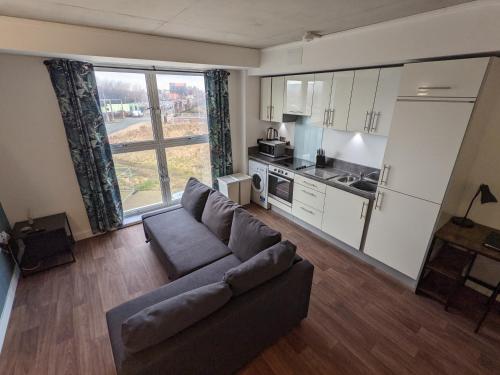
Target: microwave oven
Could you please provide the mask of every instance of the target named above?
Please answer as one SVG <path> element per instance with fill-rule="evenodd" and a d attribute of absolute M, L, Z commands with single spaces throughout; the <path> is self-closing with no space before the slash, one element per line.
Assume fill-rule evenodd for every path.
<path fill-rule="evenodd" d="M 282 141 L 274 140 L 262 140 L 258 142 L 259 149 L 259 153 L 275 158 L 285 155 L 286 143 Z"/>

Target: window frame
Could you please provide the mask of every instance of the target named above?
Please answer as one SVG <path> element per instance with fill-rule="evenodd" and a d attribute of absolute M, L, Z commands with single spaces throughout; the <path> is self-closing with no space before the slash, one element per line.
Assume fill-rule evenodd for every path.
<path fill-rule="evenodd" d="M 149 106 L 151 114 L 151 123 L 153 135 L 153 139 L 145 141 L 118 143 L 110 144 L 112 155 L 116 154 L 151 150 L 155 150 L 162 198 L 162 202 L 133 209 L 124 211 L 125 217 L 138 215 L 166 207 L 175 205 L 180 203 L 180 199 L 173 200 L 170 188 L 170 178 L 168 172 L 168 163 L 166 157 L 166 149 L 174 147 L 181 146 L 209 143 L 209 138 L 208 133 L 203 135 L 186 136 L 171 138 L 164 138 L 156 75 L 160 74 L 177 75 L 192 75 L 203 76 L 203 72 L 193 72 L 128 68 L 100 67 L 95 67 L 95 71 L 129 73 L 140 73 L 145 75 L 146 84 Z"/>

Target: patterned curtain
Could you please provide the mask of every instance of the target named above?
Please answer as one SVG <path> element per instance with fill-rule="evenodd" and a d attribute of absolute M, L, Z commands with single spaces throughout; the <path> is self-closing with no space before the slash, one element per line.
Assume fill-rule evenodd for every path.
<path fill-rule="evenodd" d="M 228 175 L 233 173 L 233 169 L 231 139 L 230 127 L 229 108 L 228 81 L 229 72 L 222 70 L 205 71 L 205 84 L 207 107 L 207 111 L 211 160 L 212 177 L 214 188 L 218 189 L 217 177 Z"/>
<path fill-rule="evenodd" d="M 116 175 L 103 117 L 101 112 L 93 66 L 88 63 L 63 59 L 53 59 L 45 61 L 58 101 L 68 141 L 70 151 L 85 206 L 93 233 L 105 232 L 116 228 L 122 224 L 123 214 L 121 199 Z"/>

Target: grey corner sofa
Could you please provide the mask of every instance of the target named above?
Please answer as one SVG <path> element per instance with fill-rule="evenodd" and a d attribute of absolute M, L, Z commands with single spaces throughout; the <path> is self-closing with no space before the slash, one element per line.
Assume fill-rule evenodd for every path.
<path fill-rule="evenodd" d="M 314 268 L 309 262 L 295 255 L 295 246 L 287 241 L 280 242 L 281 236 L 220 194 L 191 178 L 188 183 L 180 206 L 143 216 L 143 224 L 146 238 L 164 266 L 171 281 L 155 290 L 118 306 L 107 312 L 106 316 L 115 365 L 119 375 L 146 374 L 199 375 L 221 375 L 234 373 L 279 338 L 287 333 L 307 316 Z M 211 286 L 225 289 L 230 296 L 215 308 L 203 315 L 204 306 L 196 305 L 196 297 L 184 297 Z M 152 343 L 131 342 L 131 337 L 148 338 L 150 334 Z M 128 336 L 124 333 L 131 325 L 134 335 Z M 189 320 L 193 314 L 198 316 Z"/>

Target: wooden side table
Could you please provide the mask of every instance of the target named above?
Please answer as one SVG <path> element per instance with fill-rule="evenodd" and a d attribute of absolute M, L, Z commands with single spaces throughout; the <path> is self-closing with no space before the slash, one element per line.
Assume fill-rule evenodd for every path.
<path fill-rule="evenodd" d="M 483 246 L 486 238 L 495 229 L 478 224 L 471 228 L 464 228 L 448 222 L 435 233 L 432 243 L 424 264 L 424 268 L 417 284 L 416 293 L 424 294 L 443 303 L 446 311 L 456 294 L 466 281 L 470 280 L 492 291 L 485 310 L 476 326 L 475 332 L 477 332 L 494 303 L 500 288 L 500 284 L 493 286 L 470 275 L 470 273 L 478 254 L 500 262 L 500 251 Z M 442 243 L 440 247 L 435 245 L 438 241 Z"/>
<path fill-rule="evenodd" d="M 17 222 L 12 229 L 12 237 L 18 248 L 13 250 L 14 259 L 20 268 L 22 273 L 23 277 L 55 267 L 76 261 L 73 251 L 74 240 L 67 216 L 64 212 L 53 215 L 34 219 L 33 224 L 30 225 L 28 221 Z M 28 231 L 22 229 L 32 227 L 32 230 Z"/>

